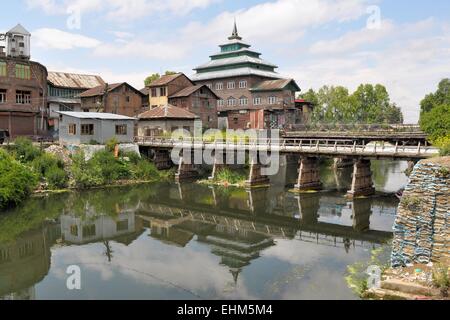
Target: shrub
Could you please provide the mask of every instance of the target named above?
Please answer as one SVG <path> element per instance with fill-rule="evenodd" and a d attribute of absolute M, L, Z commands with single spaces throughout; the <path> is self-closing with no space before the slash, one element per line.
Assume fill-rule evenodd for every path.
<path fill-rule="evenodd" d="M 434 145 L 440 149 L 440 155 L 443 156 L 449 156 L 450 154 L 450 136 L 448 133 L 446 136 L 440 137 L 434 140 Z"/>
<path fill-rule="evenodd" d="M 146 160 L 141 160 L 134 166 L 133 171 L 133 176 L 135 179 L 146 180 L 153 180 L 159 178 L 160 175 L 159 172 L 154 164 Z"/>
<path fill-rule="evenodd" d="M 103 183 L 102 175 L 101 170 L 97 167 L 92 166 L 90 163 L 85 160 L 85 156 L 83 150 L 73 155 L 72 158 L 73 161 L 71 169 L 74 181 L 75 187 L 82 189 L 89 188 L 102 185 Z"/>
<path fill-rule="evenodd" d="M 218 172 L 217 172 L 216 176 L 215 181 L 223 183 L 234 184 L 240 184 L 244 182 L 246 178 L 245 176 L 239 173 L 233 171 L 228 168 L 223 168 L 223 169 Z"/>
<path fill-rule="evenodd" d="M 53 155 L 46 153 L 44 153 L 39 156 L 33 160 L 32 165 L 36 172 L 45 177 L 47 173 L 51 168 L 56 167 L 62 169 L 64 168 L 64 164 L 62 160 Z"/>
<path fill-rule="evenodd" d="M 10 205 L 17 205 L 27 197 L 37 185 L 37 178 L 30 168 L 25 166 L 14 159 L 4 151 L 0 149 L 0 210 Z"/>
<path fill-rule="evenodd" d="M 16 159 L 17 159 L 22 162 L 30 162 L 42 154 L 41 150 L 33 145 L 32 141 L 30 139 L 23 137 L 19 137 L 14 140 L 14 144 L 13 151 L 15 155 Z"/>
<path fill-rule="evenodd" d="M 106 142 L 106 150 L 110 152 L 114 152 L 115 146 L 119 144 L 118 140 L 116 140 L 118 139 L 114 137 L 112 138 Z"/>
<path fill-rule="evenodd" d="M 134 152 L 122 152 L 124 153 L 120 153 L 120 157 L 123 158 L 128 158 L 130 163 L 135 165 L 139 163 L 142 159 L 139 154 L 138 154 Z"/>
<path fill-rule="evenodd" d="M 93 157 L 89 162 L 92 166 L 97 168 L 101 173 L 102 178 L 104 183 L 109 183 L 113 182 L 117 180 L 130 178 L 131 172 L 127 164 L 120 159 L 116 159 L 112 153 L 108 151 L 100 151 L 95 153 Z"/>
<path fill-rule="evenodd" d="M 433 268 L 433 282 L 435 286 L 441 289 L 441 293 L 443 297 L 448 297 L 448 291 L 450 284 L 449 270 L 449 266 L 448 266 L 444 264 L 440 264 Z"/>
<path fill-rule="evenodd" d="M 67 187 L 68 179 L 68 175 L 65 170 L 55 165 L 48 169 L 46 173 L 45 177 L 49 185 L 50 189 L 62 189 Z"/>

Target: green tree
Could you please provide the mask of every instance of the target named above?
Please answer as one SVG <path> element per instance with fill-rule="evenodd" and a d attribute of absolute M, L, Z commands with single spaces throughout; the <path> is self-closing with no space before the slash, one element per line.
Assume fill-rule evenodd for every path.
<path fill-rule="evenodd" d="M 152 82 L 161 78 L 161 75 L 159 73 L 155 73 L 151 75 L 144 80 L 145 86 L 149 86 Z M 167 71 L 166 70 L 165 75 L 172 75 L 177 73 L 178 72 L 171 71 Z"/>
<path fill-rule="evenodd" d="M 421 115 L 431 111 L 434 108 L 443 105 L 450 105 L 450 79 L 447 78 L 440 81 L 437 91 L 433 93 L 428 94 L 421 102 Z"/>
<path fill-rule="evenodd" d="M 437 107 L 433 107 L 429 112 L 422 114 L 421 118 L 420 123 L 422 130 L 429 134 L 432 141 L 450 135 L 450 104 L 446 105 L 445 104 Z"/>

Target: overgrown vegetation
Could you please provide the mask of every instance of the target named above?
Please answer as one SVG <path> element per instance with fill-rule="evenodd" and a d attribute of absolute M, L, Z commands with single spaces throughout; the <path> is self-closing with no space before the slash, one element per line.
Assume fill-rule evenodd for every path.
<path fill-rule="evenodd" d="M 401 205 L 411 211 L 413 211 L 415 212 L 419 210 L 422 204 L 422 199 L 417 197 L 411 196 L 404 196 L 401 201 Z"/>
<path fill-rule="evenodd" d="M 245 182 L 246 176 L 238 172 L 230 170 L 229 168 L 223 168 L 217 172 L 214 182 L 226 185 L 226 184 L 231 185 L 241 185 Z"/>
<path fill-rule="evenodd" d="M 448 292 L 450 285 L 450 281 L 449 272 L 450 268 L 448 265 L 442 264 L 437 264 L 433 269 L 433 284 L 441 290 L 441 295 L 444 297 L 448 297 Z"/>
<path fill-rule="evenodd" d="M 37 185 L 38 178 L 31 168 L 28 167 L 16 160 L 4 150 L 0 150 L 0 209 L 3 209 L 9 206 L 18 204 L 26 198 L 34 189 Z"/>
<path fill-rule="evenodd" d="M 45 152 L 33 145 L 32 141 L 26 138 L 17 138 L 9 153 L 0 149 L 0 210 L 17 205 L 35 190 L 51 190 L 59 190 L 67 188 L 86 189 L 109 185 L 120 184 L 124 181 L 144 181 L 165 180 L 174 177 L 174 171 L 158 171 L 154 164 L 150 163 L 147 159 L 142 159 L 137 153 L 121 153 L 117 159 L 113 153 L 118 140 L 109 141 L 105 150 L 96 152 L 90 160 L 86 160 L 85 155 L 82 151 L 76 153 L 71 156 L 71 165 L 67 164 L 61 159 L 54 155 Z"/>
<path fill-rule="evenodd" d="M 428 94 L 421 102 L 421 112 L 420 123 L 422 130 L 429 134 L 431 142 L 436 146 L 440 148 L 440 153 L 442 156 L 446 156 L 450 155 L 450 79 L 443 79 L 439 84 L 436 92 Z"/>

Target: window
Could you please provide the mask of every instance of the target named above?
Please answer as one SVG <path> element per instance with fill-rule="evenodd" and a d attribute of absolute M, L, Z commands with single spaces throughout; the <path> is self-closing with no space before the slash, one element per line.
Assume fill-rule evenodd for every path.
<path fill-rule="evenodd" d="M 244 106 L 248 105 L 248 98 L 246 97 L 241 97 L 239 100 L 239 104 L 242 106 Z"/>
<path fill-rule="evenodd" d="M 16 91 L 16 103 L 19 104 L 31 104 L 31 92 L 29 91 Z"/>
<path fill-rule="evenodd" d="M 78 236 L 78 226 L 76 225 L 71 225 L 70 228 L 70 234 L 74 236 Z"/>
<path fill-rule="evenodd" d="M 239 83 L 239 88 L 243 89 L 247 88 L 247 81 L 245 80 L 241 80 Z"/>
<path fill-rule="evenodd" d="M 223 105 L 225 104 L 223 99 L 221 99 L 217 101 L 219 107 L 225 106 Z"/>
<path fill-rule="evenodd" d="M 76 124 L 69 124 L 68 130 L 68 134 L 71 135 L 76 135 Z"/>
<path fill-rule="evenodd" d="M 276 98 L 278 97 L 270 96 L 268 100 L 269 100 L 269 104 L 274 105 L 272 104 L 276 104 L 278 99 Z"/>
<path fill-rule="evenodd" d="M 215 85 L 216 90 L 223 90 L 223 83 L 216 83 L 216 87 Z"/>
<path fill-rule="evenodd" d="M 237 125 L 239 121 L 240 120 L 236 117 L 232 119 L 234 120 L 233 121 L 235 125 Z"/>
<path fill-rule="evenodd" d="M 232 97 L 230 97 L 227 102 L 228 106 L 235 106 L 236 104 L 236 99 Z"/>
<path fill-rule="evenodd" d="M 227 87 L 227 89 L 235 89 L 235 82 L 228 82 Z"/>
<path fill-rule="evenodd" d="M 118 221 L 116 224 L 116 229 L 118 232 L 123 231 L 127 231 L 128 229 L 128 220 L 121 220 L 123 221 Z"/>
<path fill-rule="evenodd" d="M 127 135 L 127 125 L 116 125 L 115 129 L 116 133 L 116 135 Z"/>
<path fill-rule="evenodd" d="M 153 97 L 157 97 L 157 92 L 156 88 L 152 88 L 151 91 L 151 96 Z"/>
<path fill-rule="evenodd" d="M 255 97 L 253 100 L 253 104 L 256 105 L 260 105 L 262 104 L 262 100 L 261 97 Z"/>
<path fill-rule="evenodd" d="M 7 66 L 6 62 L 2 61 L 0 61 L 0 76 L 7 76 Z"/>
<path fill-rule="evenodd" d="M 29 80 L 31 79 L 31 75 L 30 66 L 20 64 L 16 64 L 15 67 L 16 78 L 22 79 Z"/>
<path fill-rule="evenodd" d="M 210 89 L 214 88 L 212 87 L 214 86 L 210 83 L 206 85 L 208 86 L 207 87 Z"/>
<path fill-rule="evenodd" d="M 167 92 L 166 87 L 161 87 L 160 90 L 160 96 L 166 96 L 166 90 Z"/>
<path fill-rule="evenodd" d="M 81 135 L 94 135 L 94 124 L 82 124 L 81 127 Z"/>
<path fill-rule="evenodd" d="M 0 89 L 0 103 L 6 103 L 7 99 L 6 101 L 7 97 L 6 99 L 7 90 L 3 89 Z"/>
<path fill-rule="evenodd" d="M 96 234 L 96 227 L 94 223 L 93 225 L 91 225 L 83 226 L 82 231 L 83 237 L 94 237 Z"/>
<path fill-rule="evenodd" d="M 130 102 L 130 96 L 126 96 L 126 102 Z"/>

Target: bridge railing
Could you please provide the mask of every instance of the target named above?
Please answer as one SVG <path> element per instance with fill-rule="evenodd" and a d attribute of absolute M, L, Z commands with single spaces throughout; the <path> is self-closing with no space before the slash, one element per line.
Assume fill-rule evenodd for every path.
<path fill-rule="evenodd" d="M 333 124 L 327 123 L 314 123 L 310 124 L 296 124 L 288 125 L 283 128 L 286 132 L 296 131 L 309 132 L 313 131 L 324 132 L 332 131 L 343 132 L 360 132 L 395 133 L 423 133 L 419 125 L 415 124 L 341 124 L 337 123 Z"/>
<path fill-rule="evenodd" d="M 424 146 L 419 142 L 417 146 L 399 145 L 398 141 L 395 145 L 387 143 L 381 142 L 365 144 L 346 139 L 311 139 L 279 138 L 275 139 L 267 138 L 261 139 L 249 138 L 236 141 L 210 140 L 206 140 L 199 138 L 188 138 L 176 139 L 161 137 L 136 137 L 136 143 L 149 146 L 171 148 L 177 147 L 184 148 L 197 148 L 221 150 L 251 150 L 255 149 L 263 151 L 282 152 L 299 152 L 315 154 L 326 154 L 374 156 L 380 155 L 395 156 L 429 157 L 439 154 L 439 149 L 432 147 Z"/>

